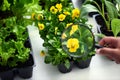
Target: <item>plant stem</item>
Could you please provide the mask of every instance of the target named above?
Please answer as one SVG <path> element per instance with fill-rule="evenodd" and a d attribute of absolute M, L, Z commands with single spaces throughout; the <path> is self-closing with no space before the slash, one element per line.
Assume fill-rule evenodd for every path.
<path fill-rule="evenodd" d="M 110 27 L 109 22 L 108 24 L 106 17 L 105 19 L 105 14 L 104 7 L 105 7 L 103 2 L 102 4 L 102 10 L 100 7 L 97 2 L 93 1 L 94 5 L 95 3 L 99 10 L 98 11 L 98 12 L 102 17 L 104 20 L 108 31 L 109 29 L 110 31 Z"/>

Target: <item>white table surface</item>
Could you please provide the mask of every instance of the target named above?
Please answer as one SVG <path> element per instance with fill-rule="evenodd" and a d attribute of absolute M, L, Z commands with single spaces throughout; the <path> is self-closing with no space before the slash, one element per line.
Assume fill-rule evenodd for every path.
<path fill-rule="evenodd" d="M 40 38 L 38 28 L 33 26 L 28 26 L 29 28 L 29 33 L 32 46 L 33 50 L 34 57 L 35 61 L 35 67 L 33 69 L 33 74 L 32 78 L 28 79 L 22 79 L 18 77 L 15 78 L 15 80 L 120 80 L 120 64 L 116 64 L 115 62 L 110 60 L 103 56 L 99 55 L 95 55 L 92 59 L 89 67 L 84 69 L 80 69 L 76 67 L 73 67 L 72 71 L 68 73 L 60 73 L 57 68 L 56 66 L 52 66 L 51 64 L 45 64 L 44 61 L 44 57 L 41 57 L 40 55 L 40 51 L 45 48 L 42 47 L 43 40 Z M 93 24 L 94 26 L 93 25 L 94 29 L 93 32 L 96 32 L 96 26 L 94 21 L 93 18 L 89 18 L 89 23 Z M 73 0 L 73 3 L 77 3 L 76 1 L 78 0 Z M 76 5 L 75 7 L 80 7 Z"/>

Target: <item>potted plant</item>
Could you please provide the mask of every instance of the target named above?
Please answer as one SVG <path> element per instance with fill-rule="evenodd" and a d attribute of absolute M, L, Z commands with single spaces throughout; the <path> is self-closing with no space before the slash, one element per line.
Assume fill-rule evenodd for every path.
<path fill-rule="evenodd" d="M 13 80 L 15 76 L 15 75 L 19 75 L 22 78 L 28 78 L 32 77 L 32 73 L 33 69 L 34 61 L 32 53 L 31 44 L 28 44 L 28 42 L 30 43 L 29 39 L 27 28 L 26 26 L 30 23 L 24 18 L 24 14 L 28 11 L 27 10 L 25 6 L 25 5 L 32 2 L 32 0 L 26 0 L 22 1 L 18 0 L 19 1 L 13 0 L 1 0 L 0 7 L 0 40 L 0 76 L 1 80 Z"/>
<path fill-rule="evenodd" d="M 106 35 L 109 36 L 117 36 L 119 34 L 120 30 L 118 30 L 119 26 L 120 25 L 118 25 L 120 20 L 119 17 L 119 10 L 116 6 L 117 4 L 118 6 L 120 2 L 118 1 L 120 0 L 115 0 L 114 3 L 110 0 L 101 0 L 101 5 L 98 4 L 97 1 L 91 0 L 93 1 L 87 0 L 85 4 L 84 3 L 83 8 L 86 8 L 86 12 L 88 9 L 88 12 L 92 11 L 97 12 L 99 13 L 99 17 L 97 17 L 99 22 L 97 23 L 101 26 L 98 26 L 98 32 L 102 32 L 101 33 Z M 93 4 L 94 2 L 94 6 Z"/>
<path fill-rule="evenodd" d="M 64 35 L 62 36 L 63 31 L 68 27 L 73 24 L 78 22 L 79 23 L 86 24 L 87 20 L 86 18 L 82 18 L 80 15 L 80 11 L 81 12 L 78 8 L 75 8 L 71 5 L 67 6 L 67 7 L 62 5 L 62 3 L 58 3 L 56 4 L 51 6 L 50 9 L 47 9 L 50 11 L 46 11 L 44 10 L 39 13 L 36 13 L 32 14 L 32 18 L 35 23 L 36 26 L 38 27 L 40 36 L 44 41 L 43 46 L 47 49 L 40 52 L 42 53 L 40 54 L 45 55 L 44 61 L 46 62 L 44 63 L 51 64 L 57 66 L 60 71 L 60 72 L 65 73 L 70 72 L 72 67 L 71 63 L 72 65 L 75 59 L 76 60 L 77 60 L 75 57 L 73 61 L 73 57 L 69 56 L 63 49 L 61 43 L 61 36 L 64 37 L 66 36 Z M 62 69 L 60 69 L 59 65 L 60 67 L 62 64 Z M 88 59 L 86 58 L 84 58 L 84 60 Z M 79 60 L 83 60 L 83 58 L 81 59 Z"/>

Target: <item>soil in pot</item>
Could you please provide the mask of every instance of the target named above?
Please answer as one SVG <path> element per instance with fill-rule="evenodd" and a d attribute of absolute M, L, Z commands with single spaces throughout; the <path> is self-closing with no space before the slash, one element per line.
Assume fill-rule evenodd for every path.
<path fill-rule="evenodd" d="M 85 68 L 89 67 L 91 60 L 91 58 L 90 58 L 86 60 L 74 61 L 74 63 L 77 67 L 82 69 Z"/>

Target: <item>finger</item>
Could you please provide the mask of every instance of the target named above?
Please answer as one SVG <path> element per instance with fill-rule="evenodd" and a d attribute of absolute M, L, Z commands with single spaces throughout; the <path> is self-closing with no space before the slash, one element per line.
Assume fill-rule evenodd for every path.
<path fill-rule="evenodd" d="M 117 52 L 118 53 L 116 49 L 108 48 L 105 47 L 105 48 L 98 49 L 96 52 L 99 54 L 107 56 L 113 56 L 113 53 L 115 56 Z"/>
<path fill-rule="evenodd" d="M 102 52 L 101 49 L 97 49 L 96 52 L 98 54 L 107 54 L 105 53 L 100 53 Z M 112 56 L 110 55 L 104 55 L 111 60 L 114 60 Z"/>
<path fill-rule="evenodd" d="M 116 46 L 117 42 L 116 38 L 112 37 L 105 37 L 99 41 L 99 44 L 102 46 L 106 45 L 107 43 L 107 45 Z"/>

